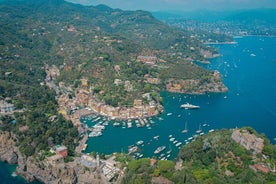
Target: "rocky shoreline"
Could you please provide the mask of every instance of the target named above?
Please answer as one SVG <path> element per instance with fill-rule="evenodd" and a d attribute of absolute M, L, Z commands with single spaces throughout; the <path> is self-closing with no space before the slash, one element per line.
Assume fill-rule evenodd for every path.
<path fill-rule="evenodd" d="M 175 80 L 173 79 L 169 80 L 166 86 L 167 91 L 176 93 L 195 94 L 217 93 L 223 93 L 228 91 L 228 89 L 223 83 L 221 79 L 220 73 L 217 71 L 215 71 L 212 76 L 208 79 L 208 82 L 197 79 L 179 80 Z"/>
<path fill-rule="evenodd" d="M 49 164 L 46 159 L 39 161 L 38 158 L 32 157 L 27 157 L 21 154 L 16 144 L 16 140 L 15 135 L 9 132 L 5 131 L 0 133 L 0 159 L 2 162 L 6 162 L 10 164 L 18 164 L 15 173 L 21 176 L 29 182 L 36 180 L 38 180 L 46 184 L 54 184 L 58 183 L 67 184 L 83 184 L 87 183 L 104 184 L 109 182 L 101 170 L 104 164 L 109 164 L 108 161 L 99 161 L 102 165 L 95 167 L 87 167 L 82 164 L 82 156 L 74 157 L 74 161 L 66 163 L 63 162 L 58 164 Z M 123 176 L 121 170 L 117 169 L 119 175 L 118 179 L 121 179 Z M 111 163 L 116 163 L 112 161 Z"/>
<path fill-rule="evenodd" d="M 20 153 L 19 152 L 18 147 L 16 147 L 16 144 L 14 140 L 15 137 L 9 132 L 0 132 L 0 157 L 1 161 L 6 162 L 10 164 L 17 164 L 18 162 L 18 158 Z"/>

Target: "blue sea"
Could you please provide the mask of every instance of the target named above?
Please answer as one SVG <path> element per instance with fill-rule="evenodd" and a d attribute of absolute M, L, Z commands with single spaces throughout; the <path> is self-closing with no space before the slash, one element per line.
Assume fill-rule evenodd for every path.
<path fill-rule="evenodd" d="M 164 102 L 165 112 L 158 117 L 153 117 L 149 127 L 137 128 L 133 122 L 133 128 L 114 127 L 111 122 L 106 126 L 102 136 L 98 137 L 89 138 L 87 152 L 94 151 L 100 153 L 111 154 L 114 152 L 127 152 L 130 145 L 135 145 L 138 140 L 144 141 L 143 145 L 139 146 L 139 152 L 145 157 L 159 157 L 163 153 L 165 158 L 174 160 L 180 147 L 176 147 L 176 144 L 169 140 L 171 138 L 185 146 L 186 142 L 190 142 L 189 138 L 200 134 L 195 132 L 200 129 L 202 133 L 206 133 L 213 129 L 233 128 L 237 127 L 250 126 L 257 130 L 260 133 L 264 133 L 274 145 L 276 136 L 276 37 L 246 36 L 248 37 L 236 38 L 237 44 L 231 44 L 211 45 L 219 51 L 222 56 L 211 60 L 211 64 L 202 66 L 212 70 L 218 70 L 222 75 L 224 84 L 230 89 L 227 93 L 219 94 L 191 95 L 163 92 L 162 95 Z M 18 177 L 12 177 L 13 168 L 4 163 L 0 163 L 0 183 L 24 183 L 24 181 Z M 187 102 L 195 105 L 199 105 L 201 109 L 193 110 L 180 109 L 180 105 Z M 100 119 L 96 122 L 93 122 L 87 118 L 83 118 L 82 121 L 87 123 L 91 127 L 96 123 L 104 120 Z M 156 148 L 163 145 L 167 148 L 159 154 L 153 154 Z M 187 134 L 181 132 L 186 126 L 188 130 Z M 157 140 L 153 138 L 159 136 Z M 170 149 L 172 153 L 167 153 Z M 148 123 L 151 120 L 147 119 Z"/>
<path fill-rule="evenodd" d="M 131 128 L 113 127 L 112 125 L 107 126 L 102 136 L 89 138 L 87 152 L 94 151 L 101 153 L 110 154 L 114 152 L 127 152 L 129 145 L 133 145 L 140 140 L 144 141 L 143 146 L 140 146 L 140 153 L 147 157 L 160 156 L 154 154 L 154 150 L 160 146 L 166 146 L 165 157 L 169 159 L 174 159 L 177 155 L 178 149 L 170 138 L 175 138 L 175 141 L 180 142 L 185 145 L 189 138 L 197 135 L 196 131 L 200 129 L 204 134 L 213 129 L 233 128 L 247 126 L 251 126 L 260 133 L 264 133 L 275 145 L 276 129 L 276 45 L 276 37 L 268 37 L 249 36 L 236 39 L 237 44 L 229 44 L 211 45 L 219 51 L 222 56 L 211 60 L 211 64 L 202 66 L 212 70 L 217 70 L 222 74 L 224 84 L 230 89 L 227 93 L 219 94 L 191 95 L 163 92 L 162 95 L 164 102 L 165 112 L 159 117 L 151 118 L 155 123 L 151 125 L 151 130 L 146 127 L 140 128 L 135 127 Z M 187 102 L 201 107 L 197 110 L 189 110 L 181 109 L 180 105 Z M 182 131 L 187 123 L 188 131 L 185 135 Z M 90 127 L 95 123 L 86 120 Z M 159 136 L 158 140 L 154 139 L 153 136 Z M 171 149 L 172 153 L 166 154 Z"/>

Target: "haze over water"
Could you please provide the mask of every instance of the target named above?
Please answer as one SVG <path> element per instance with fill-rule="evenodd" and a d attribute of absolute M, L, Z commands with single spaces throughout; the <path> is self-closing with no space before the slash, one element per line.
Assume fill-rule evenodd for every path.
<path fill-rule="evenodd" d="M 222 94 L 190 95 L 163 92 L 165 112 L 160 117 L 164 120 L 152 119 L 157 123 L 149 129 L 145 128 L 137 128 L 133 123 L 133 128 L 129 128 L 114 127 L 110 124 L 104 131 L 102 137 L 89 138 L 87 152 L 94 151 L 109 154 L 122 151 L 126 152 L 129 145 L 134 144 L 139 140 L 144 140 L 144 146 L 140 148 L 144 156 L 151 157 L 154 155 L 154 150 L 159 146 L 165 145 L 167 150 L 173 150 L 170 159 L 176 158 L 178 149 L 169 139 L 169 135 L 173 135 L 176 140 L 185 144 L 185 140 L 196 134 L 200 125 L 205 134 L 211 129 L 233 128 L 237 127 L 250 126 L 257 130 L 260 133 L 265 133 L 271 142 L 275 144 L 274 138 L 276 137 L 276 64 L 276 54 L 274 50 L 276 47 L 276 37 L 265 37 L 249 36 L 251 37 L 236 38 L 237 44 L 233 44 L 213 45 L 223 56 L 212 60 L 210 65 L 204 65 L 207 69 L 218 70 L 223 76 L 223 80 L 229 89 L 229 92 Z M 189 110 L 181 109 L 180 105 L 187 102 L 200 106 L 199 110 Z M 180 133 L 185 127 L 185 122 L 187 122 L 189 131 L 186 134 Z M 152 138 L 157 135 L 160 136 L 158 141 Z M 167 116 L 168 113 L 172 113 L 172 115 Z"/>

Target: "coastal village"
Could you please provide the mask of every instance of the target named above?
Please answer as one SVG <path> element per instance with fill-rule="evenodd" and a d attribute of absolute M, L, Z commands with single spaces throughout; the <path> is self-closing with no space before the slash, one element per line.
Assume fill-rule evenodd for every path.
<path fill-rule="evenodd" d="M 97 100 L 92 91 L 88 90 L 88 83 L 86 79 L 81 79 L 81 86 L 83 87 L 76 90 L 75 97 L 71 98 L 67 91 L 73 91 L 70 87 L 66 87 L 61 81 L 58 86 L 54 84 L 54 80 L 59 74 L 59 69 L 54 65 L 50 67 L 46 66 L 45 70 L 47 74 L 45 82 L 48 87 L 56 91 L 59 108 L 59 112 L 67 119 L 72 121 L 75 126 L 77 126 L 80 133 L 84 133 L 83 139 L 79 142 L 79 146 L 75 148 L 77 153 L 81 154 L 81 157 L 76 157 L 73 163 L 64 163 L 64 159 L 66 158 L 66 147 L 64 146 L 52 149 L 52 152 L 57 154 L 47 158 L 47 165 L 55 167 L 59 165 L 69 164 L 72 168 L 80 164 L 84 167 L 89 168 L 89 171 L 79 171 L 82 173 L 77 173 L 80 182 L 85 179 L 89 178 L 90 181 L 95 181 L 95 183 L 107 183 L 114 179 L 118 181 L 122 178 L 124 174 L 120 167 L 119 163 L 115 161 L 115 157 L 112 156 L 106 160 L 99 159 L 99 154 L 95 158 L 89 155 L 80 153 L 87 147 L 86 142 L 89 136 L 85 133 L 88 129 L 80 122 L 80 118 L 91 114 L 97 114 L 107 118 L 110 120 L 119 119 L 123 119 L 127 120 L 132 119 L 136 119 L 153 116 L 159 114 L 162 109 L 155 101 L 151 100 L 149 94 L 144 94 L 142 98 L 146 98 L 150 101 L 149 105 L 143 105 L 142 100 L 138 99 L 134 100 L 132 108 L 113 107 Z M 127 80 L 124 83 L 126 90 L 131 90 L 131 85 Z M 149 82 L 158 83 L 158 79 L 153 79 L 149 77 L 146 77 Z M 123 82 L 115 78 L 114 84 L 120 85 Z M 148 58 L 141 58 L 142 61 L 148 60 Z M 58 150 L 64 149 L 63 154 Z M 149 58 L 150 62 L 156 58 Z"/>
<path fill-rule="evenodd" d="M 59 105 L 60 111 L 64 116 L 71 115 L 77 110 L 81 107 L 87 107 L 96 113 L 107 117 L 111 119 L 136 119 L 144 117 L 148 117 L 153 116 L 158 114 L 162 111 L 162 107 L 150 98 L 150 93 L 146 93 L 142 96 L 151 102 L 147 105 L 143 105 L 142 99 L 135 99 L 133 103 L 133 107 L 129 108 L 125 107 L 114 107 L 107 105 L 103 102 L 98 100 L 94 94 L 92 89 L 87 90 L 88 86 L 87 79 L 81 79 L 81 85 L 82 87 L 76 90 L 75 94 L 75 98 L 71 98 L 67 91 L 74 91 L 70 87 L 66 87 L 63 82 L 60 82 L 58 87 L 55 85 L 53 81 L 59 74 L 59 69 L 55 66 L 51 67 L 46 67 L 46 71 L 47 75 L 46 80 L 46 84 L 50 89 L 54 89 L 57 93 L 61 92 L 61 94 L 58 98 Z M 126 90 L 130 90 L 132 85 L 128 82 L 130 81 L 125 81 L 125 86 Z M 121 83 L 118 79 L 113 82 L 116 84 Z M 154 80 L 153 78 L 148 80 Z"/>

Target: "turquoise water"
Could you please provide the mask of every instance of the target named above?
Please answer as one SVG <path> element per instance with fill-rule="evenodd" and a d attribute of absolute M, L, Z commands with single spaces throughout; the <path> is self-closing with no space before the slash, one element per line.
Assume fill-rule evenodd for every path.
<path fill-rule="evenodd" d="M 146 157 L 159 156 L 153 153 L 156 148 L 163 145 L 167 146 L 165 152 L 172 149 L 169 159 L 173 159 L 177 156 L 178 148 L 169 139 L 170 134 L 178 141 L 184 143 L 190 137 L 195 135 L 200 126 L 202 130 L 205 134 L 211 129 L 233 128 L 247 126 L 251 126 L 261 133 L 265 133 L 272 143 L 275 143 L 274 139 L 276 136 L 276 87 L 276 37 L 261 37 L 254 36 L 235 39 L 239 44 L 231 45 L 214 45 L 223 56 L 212 60 L 210 65 L 203 66 L 213 70 L 219 70 L 223 76 L 223 80 L 229 89 L 229 92 L 222 94 L 190 95 L 163 92 L 165 112 L 160 117 L 164 120 L 152 119 L 155 123 L 150 129 L 133 126 L 133 128 L 114 127 L 111 125 L 107 126 L 102 136 L 89 138 L 87 152 L 94 151 L 102 153 L 109 154 L 122 151 L 127 152 L 128 146 L 134 144 L 139 140 L 144 140 L 144 146 L 140 147 L 140 152 Z M 201 108 L 197 110 L 189 110 L 181 109 L 180 105 L 187 102 L 200 106 Z M 186 134 L 181 133 L 187 121 L 188 131 Z M 160 136 L 158 141 L 152 138 L 157 135 Z M 94 124 L 88 121 L 89 127 Z M 173 114 L 167 117 L 167 113 Z"/>
<path fill-rule="evenodd" d="M 10 165 L 6 163 L 2 162 L 0 162 L 0 183 L 3 184 L 23 184 L 27 183 L 24 179 L 18 176 L 14 176 L 12 175 L 15 170 L 16 166 L 17 165 Z M 32 182 L 32 184 L 40 184 L 40 182 Z"/>
<path fill-rule="evenodd" d="M 147 157 L 158 156 L 153 153 L 156 148 L 163 145 L 167 146 L 164 152 L 165 156 L 170 155 L 169 159 L 173 159 L 177 156 L 178 148 L 168 139 L 171 134 L 175 139 L 184 144 L 188 138 L 196 134 L 196 130 L 201 126 L 202 132 L 206 133 L 211 129 L 232 128 L 246 126 L 251 126 L 259 132 L 265 133 L 272 143 L 276 143 L 274 139 L 276 136 L 276 89 L 276 37 L 255 37 L 245 37 L 235 40 L 239 43 L 235 45 L 214 45 L 223 56 L 212 60 L 211 65 L 203 66 L 213 70 L 219 70 L 223 77 L 224 83 L 229 87 L 229 92 L 222 94 L 192 95 L 169 93 L 163 92 L 165 111 L 161 116 L 152 118 L 155 123 L 150 123 L 151 130 L 146 127 L 136 128 L 134 123 L 132 128 L 113 127 L 111 123 L 105 129 L 100 137 L 89 138 L 86 152 L 95 151 L 101 153 L 109 154 L 122 151 L 127 152 L 128 146 L 134 144 L 139 140 L 143 140 L 144 144 L 140 148 L 140 153 Z M 19 177 L 11 177 L 14 167 L 0 162 L 0 183 L 27 183 Z M 200 106 L 201 108 L 197 110 L 189 110 L 181 109 L 180 105 L 187 102 Z M 184 134 L 181 132 L 185 127 L 187 121 L 188 132 Z M 86 120 L 89 126 L 96 124 Z M 153 137 L 157 135 L 161 136 L 157 141 Z M 169 150 L 173 151 L 169 154 L 165 153 Z M 173 115 L 167 116 L 168 113 Z M 162 120 L 157 119 L 162 118 Z"/>

